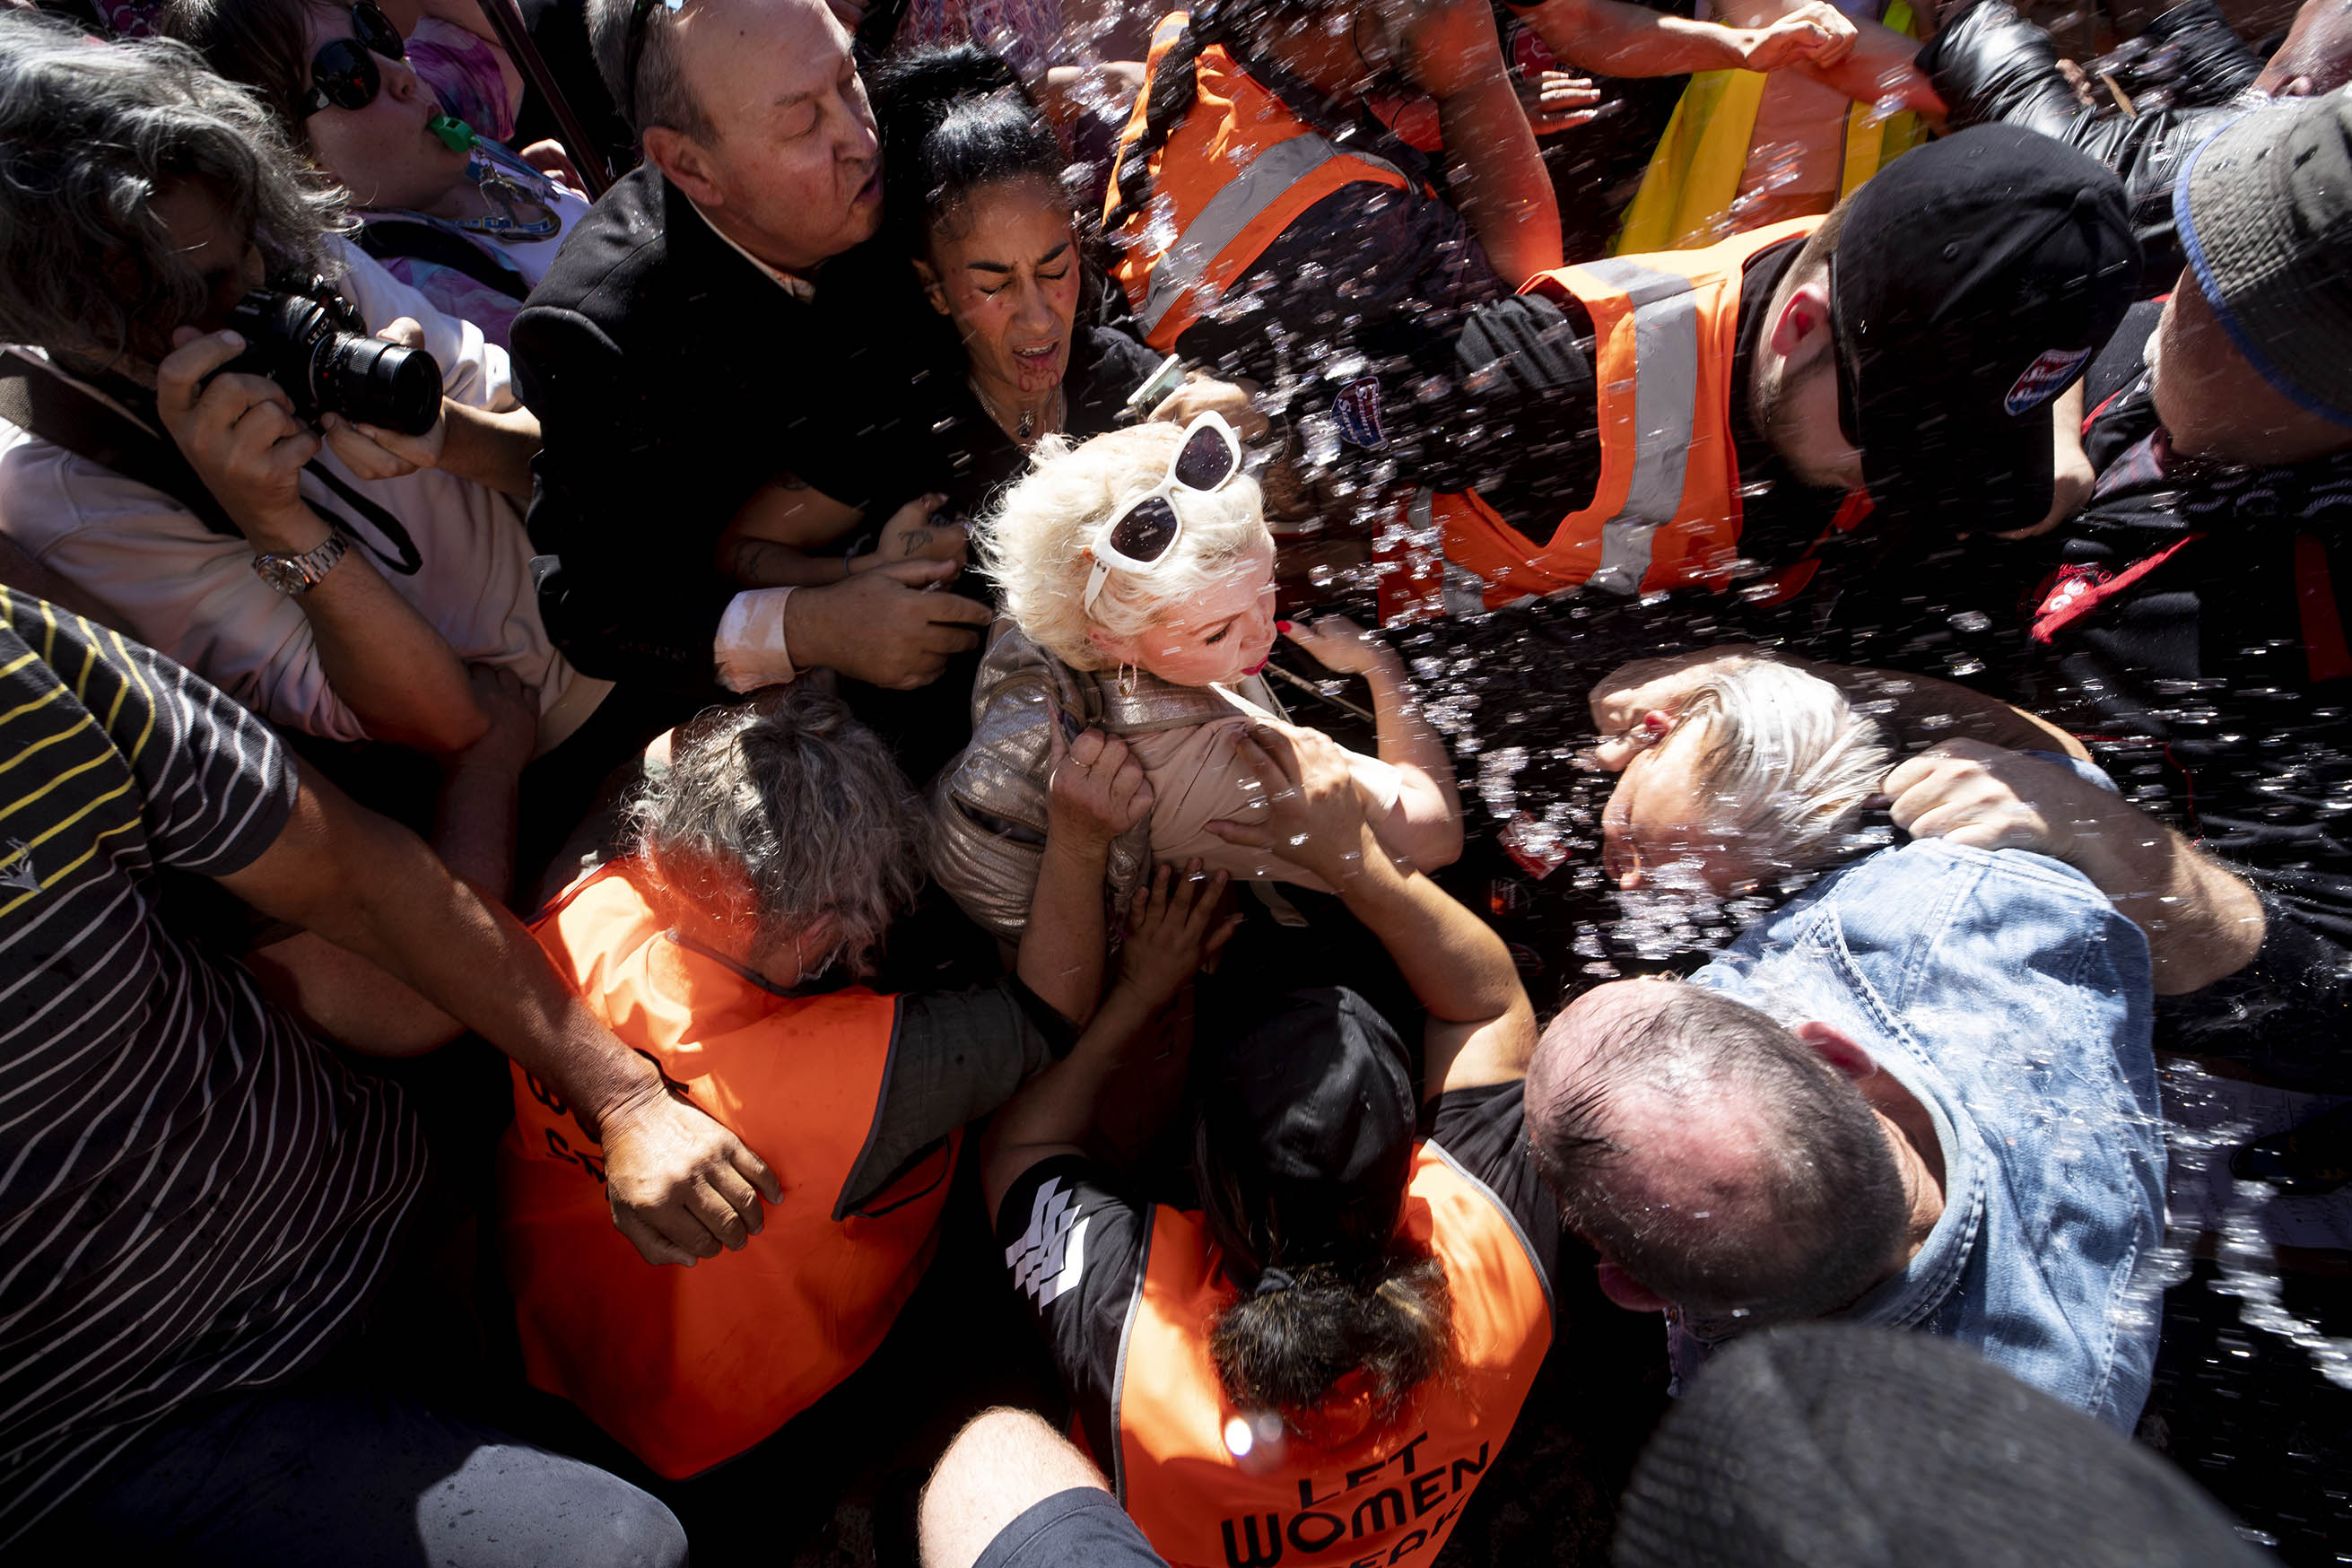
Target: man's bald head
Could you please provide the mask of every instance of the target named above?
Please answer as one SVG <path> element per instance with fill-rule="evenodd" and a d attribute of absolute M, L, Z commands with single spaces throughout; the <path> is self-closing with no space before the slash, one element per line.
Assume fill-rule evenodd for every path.
<path fill-rule="evenodd" d="M 1805 1040 L 1759 1011 L 1706 986 L 1627 981 L 1588 992 L 1554 1021 L 1538 1045 L 1527 1085 L 1530 1140 L 1570 1227 L 1639 1286 L 1700 1319 L 1762 1322 L 1816 1317 L 1847 1305 L 1886 1274 L 1906 1235 L 1908 1206 L 1883 1125 L 1854 1085 Z"/>

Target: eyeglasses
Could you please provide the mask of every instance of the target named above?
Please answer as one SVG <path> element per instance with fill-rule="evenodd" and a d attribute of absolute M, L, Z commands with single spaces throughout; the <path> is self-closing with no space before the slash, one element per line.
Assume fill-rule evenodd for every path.
<path fill-rule="evenodd" d="M 674 16 L 683 8 L 686 0 L 633 0 L 625 42 L 624 76 L 624 99 L 619 107 L 624 116 L 634 124 L 635 115 L 636 85 L 639 63 L 643 52 L 647 19 L 652 10 L 657 4 Z"/>
<path fill-rule="evenodd" d="M 1112 569 L 1145 573 L 1164 557 L 1181 534 L 1183 521 L 1168 498 L 1179 489 L 1204 495 L 1220 489 L 1241 471 L 1244 452 L 1237 434 L 1218 414 L 1204 411 L 1187 425 L 1166 478 L 1160 485 L 1101 526 L 1086 550 L 1092 563 L 1081 607 L 1090 615 Z"/>
<path fill-rule="evenodd" d="M 359 111 L 373 102 L 381 90 L 382 79 L 375 58 L 404 59 L 404 44 L 399 32 L 372 0 L 356 0 L 349 8 L 355 36 L 330 40 L 316 52 L 310 65 L 311 87 L 299 102 L 299 118 L 304 120 L 330 107 Z"/>

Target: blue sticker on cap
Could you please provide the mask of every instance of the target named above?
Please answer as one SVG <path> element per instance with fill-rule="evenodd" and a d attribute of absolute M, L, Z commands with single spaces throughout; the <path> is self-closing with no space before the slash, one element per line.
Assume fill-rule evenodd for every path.
<path fill-rule="evenodd" d="M 2094 349 L 2088 348 L 2078 351 L 2050 350 L 2043 353 L 2021 374 L 2004 398 L 2005 412 L 2013 416 L 2021 415 L 2051 400 L 2092 356 Z"/>
<path fill-rule="evenodd" d="M 1332 413 L 1341 439 L 1364 449 L 1377 449 L 1384 444 L 1381 390 L 1376 377 L 1366 376 L 1352 382 L 1341 389 L 1335 399 Z"/>

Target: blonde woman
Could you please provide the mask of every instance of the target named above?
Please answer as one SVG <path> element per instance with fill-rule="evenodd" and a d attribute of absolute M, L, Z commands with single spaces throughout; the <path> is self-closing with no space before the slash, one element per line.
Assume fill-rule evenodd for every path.
<path fill-rule="evenodd" d="M 1365 677 L 1377 706 L 1378 756 L 1352 756 L 1354 777 L 1380 848 L 1426 871 L 1451 863 L 1462 848 L 1460 806 L 1446 752 L 1408 694 L 1401 659 L 1342 619 L 1298 628 L 1275 619 L 1274 544 L 1237 437 L 1220 416 L 1206 413 L 1181 428 L 1163 423 L 1099 436 L 1080 445 L 1041 443 L 1034 469 L 1004 495 L 976 543 L 1004 605 L 974 687 L 972 742 L 935 785 L 934 875 L 975 921 L 1020 948 L 1022 978 L 1072 1016 L 1090 1012 L 1101 985 L 1105 897 L 1124 900 L 1154 861 L 1328 891 L 1315 874 L 1225 836 L 1220 825 L 1264 822 L 1267 792 L 1240 745 L 1253 725 L 1280 722 L 1280 709 L 1260 676 L 1277 635 L 1286 635 L 1329 668 Z"/>

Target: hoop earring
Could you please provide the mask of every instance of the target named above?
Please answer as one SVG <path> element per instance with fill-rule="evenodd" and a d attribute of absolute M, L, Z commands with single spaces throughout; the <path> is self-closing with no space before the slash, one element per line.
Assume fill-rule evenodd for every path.
<path fill-rule="evenodd" d="M 1123 663 L 1118 667 L 1118 688 L 1120 696 L 1124 699 L 1132 699 L 1136 693 L 1139 672 L 1137 666 Z"/>

